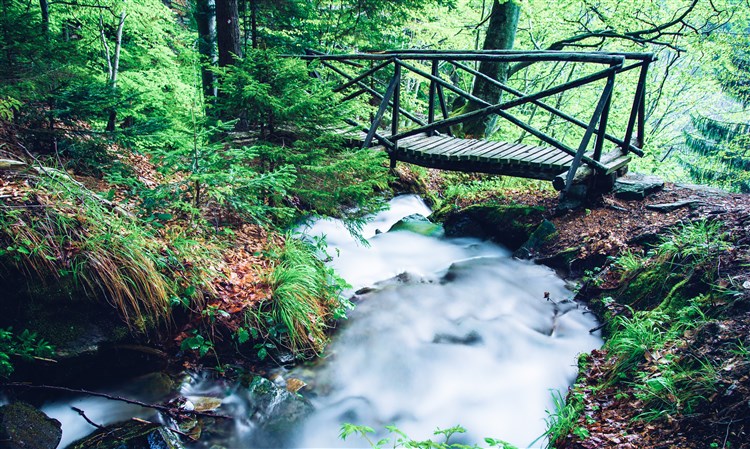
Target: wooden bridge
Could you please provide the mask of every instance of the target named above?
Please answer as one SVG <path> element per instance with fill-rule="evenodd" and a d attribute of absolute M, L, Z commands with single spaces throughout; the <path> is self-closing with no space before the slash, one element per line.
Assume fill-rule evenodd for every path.
<path fill-rule="evenodd" d="M 408 50 L 387 52 L 340 55 L 329 55 L 309 51 L 303 58 L 310 61 L 312 75 L 332 83 L 344 102 L 363 96 L 372 107 L 364 117 L 348 117 L 347 122 L 361 132 L 356 136 L 366 148 L 378 143 L 389 153 L 392 168 L 398 160 L 430 168 L 499 174 L 553 181 L 555 187 L 566 192 L 582 174 L 611 175 L 628 164 L 632 154 L 643 156 L 646 73 L 653 58 L 652 54 L 627 53 L 528 51 L 489 51 L 457 52 Z M 502 141 L 453 136 L 452 130 L 471 121 L 483 120 L 496 115 L 504 124 L 501 128 Z M 519 67 L 510 82 L 502 82 L 481 72 L 476 65 L 487 62 Z M 479 80 L 502 93 L 500 102 L 492 103 L 471 94 L 471 85 Z M 452 114 L 449 105 L 468 102 L 474 107 Z M 573 109 L 571 113 L 563 112 L 563 104 Z M 384 123 L 384 117 L 390 110 L 390 123 Z M 520 87 L 534 88 L 536 92 L 530 93 Z"/>

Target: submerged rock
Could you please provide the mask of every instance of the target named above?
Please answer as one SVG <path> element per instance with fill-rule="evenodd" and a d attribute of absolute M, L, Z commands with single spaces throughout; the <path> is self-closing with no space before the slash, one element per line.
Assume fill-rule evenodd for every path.
<path fill-rule="evenodd" d="M 271 381 L 260 376 L 256 376 L 249 385 L 248 392 L 253 409 L 250 417 L 257 422 L 262 435 L 255 435 L 262 443 L 270 447 L 276 446 L 295 430 L 302 419 L 310 414 L 314 409 L 308 400 L 294 393 L 289 392 L 286 388 L 278 386 Z"/>
<path fill-rule="evenodd" d="M 0 446 L 9 449 L 55 449 L 59 443 L 62 436 L 61 423 L 54 419 L 50 418 L 45 414 L 32 406 L 21 402 L 17 402 L 0 407 Z"/>
<path fill-rule="evenodd" d="M 69 449 L 185 449 L 178 437 L 170 430 L 163 426 L 153 423 L 132 420 L 125 422 L 109 425 L 87 437 L 71 444 Z"/>
<path fill-rule="evenodd" d="M 403 218 L 397 222 L 390 228 L 388 232 L 401 231 L 409 231 L 426 236 L 435 237 L 439 237 L 443 235 L 443 228 L 441 225 L 434 223 L 427 218 L 420 214 L 413 214 Z"/>

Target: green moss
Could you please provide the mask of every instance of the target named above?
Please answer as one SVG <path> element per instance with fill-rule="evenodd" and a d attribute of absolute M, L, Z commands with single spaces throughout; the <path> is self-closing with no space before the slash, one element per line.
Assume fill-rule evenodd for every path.
<path fill-rule="evenodd" d="M 531 206 L 516 204 L 491 204 L 472 205 L 460 210 L 445 213 L 441 212 L 435 216 L 444 220 L 445 235 L 455 237 L 468 236 L 491 239 L 514 250 L 524 244 L 538 227 L 542 221 L 544 208 L 537 206 Z"/>

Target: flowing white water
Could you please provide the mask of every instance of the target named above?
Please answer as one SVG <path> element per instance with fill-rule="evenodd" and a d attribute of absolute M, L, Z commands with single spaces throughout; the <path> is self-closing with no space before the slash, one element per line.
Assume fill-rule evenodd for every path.
<path fill-rule="evenodd" d="M 527 447 L 545 431 L 546 410 L 553 410 L 551 390 L 565 391 L 576 375 L 576 355 L 600 347 L 601 339 L 588 333 L 597 322 L 574 303 L 555 304 L 545 299 L 545 291 L 557 303 L 572 296 L 565 283 L 547 268 L 511 258 L 507 250 L 475 239 L 435 239 L 404 231 L 374 235 L 376 227 L 384 231 L 399 218 L 412 213 L 430 213 L 416 196 L 394 198 L 389 213 L 379 215 L 368 228 L 369 248 L 358 245 L 333 221 L 315 223 L 307 233 L 324 233 L 337 256 L 330 264 L 356 289 L 407 272 L 396 281 L 385 282 L 373 292 L 364 295 L 327 350 L 328 358 L 310 373 L 299 370 L 290 374 L 310 377 L 318 395 L 312 399 L 317 411 L 307 420 L 300 435 L 291 445 L 295 447 L 362 447 L 363 440 L 339 441 L 337 433 L 342 421 L 379 428 L 393 424 L 417 440 L 429 438 L 437 427 L 444 428 L 459 424 L 468 429 L 461 441 L 479 443 L 486 437 L 500 438 L 520 447 Z"/>
<path fill-rule="evenodd" d="M 417 196 L 400 196 L 391 201 L 391 209 L 376 216 L 363 229 L 370 246 L 360 245 L 337 220 L 318 221 L 305 230 L 310 235 L 326 236 L 334 268 L 353 286 L 351 293 L 365 287 L 375 287 L 356 296 L 357 306 L 338 330 L 323 359 L 311 367 L 299 367 L 283 374 L 282 378 L 299 377 L 311 385 L 308 395 L 316 409 L 285 442 L 291 448 L 365 447 L 367 443 L 354 437 L 342 442 L 338 436 L 341 423 L 348 422 L 382 429 L 386 425 L 395 425 L 415 439 L 433 438 L 433 430 L 462 424 L 469 432 L 453 442 L 481 443 L 484 437 L 500 438 L 520 447 L 540 447 L 542 443 L 530 444 L 545 431 L 546 410 L 553 409 L 551 390 L 565 391 L 576 375 L 576 355 L 600 346 L 601 340 L 588 332 L 597 322 L 584 309 L 564 300 L 573 295 L 550 269 L 512 258 L 506 249 L 477 239 L 447 239 L 423 236 L 406 231 L 386 232 L 399 218 L 416 213 L 428 215 L 430 211 Z M 228 449 L 246 449 L 269 446 L 259 440 L 258 407 L 247 390 L 236 384 L 200 373 L 184 384 L 180 394 L 190 397 L 208 396 L 223 399 L 219 412 L 238 417 L 232 422 L 217 421 L 197 447 L 208 447 L 215 443 Z M 81 407 L 93 421 L 104 424 L 153 413 L 145 409 L 98 398 L 68 398 L 46 404 L 42 410 L 63 422 L 63 446 L 95 430 L 69 407 Z M 134 383 L 113 392 L 149 401 L 157 400 L 155 395 L 146 393 L 147 384 Z M 544 299 L 545 291 L 556 303 Z"/>

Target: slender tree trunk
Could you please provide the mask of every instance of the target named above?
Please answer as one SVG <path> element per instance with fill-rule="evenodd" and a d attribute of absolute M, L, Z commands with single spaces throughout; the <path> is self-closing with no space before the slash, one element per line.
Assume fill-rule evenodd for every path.
<path fill-rule="evenodd" d="M 221 68 L 235 63 L 235 58 L 241 58 L 242 54 L 239 23 L 238 0 L 216 0 L 216 20 L 218 55 L 218 63 Z"/>
<path fill-rule="evenodd" d="M 49 6 L 47 0 L 39 0 L 40 7 L 42 20 L 42 30 L 45 36 L 48 37 L 49 27 Z"/>
<path fill-rule="evenodd" d="M 512 49 L 515 37 L 521 7 L 517 0 L 494 0 L 483 47 L 484 50 L 502 49 Z M 464 123 L 462 130 L 466 136 L 486 137 L 497 131 L 497 116 L 493 115 L 475 121 Z M 502 90 L 481 78 L 476 78 L 471 93 L 475 96 L 493 104 L 500 101 Z M 509 65 L 505 63 L 482 61 L 479 66 L 479 71 L 484 74 L 503 83 L 507 81 L 509 69 Z M 458 112 L 465 113 L 480 109 L 482 106 L 474 102 L 469 102 Z"/>
<path fill-rule="evenodd" d="M 116 37 L 114 55 L 111 54 L 104 31 L 103 20 L 100 15 L 101 36 L 107 61 L 110 86 L 114 97 L 116 91 L 121 51 L 122 35 L 127 14 L 124 8 L 120 14 Z M 116 108 L 113 105 L 108 112 L 108 119 L 106 131 L 114 131 L 117 114 Z"/>
<path fill-rule="evenodd" d="M 258 7 L 257 0 L 250 0 L 251 4 L 251 26 L 252 48 L 257 50 L 258 46 L 257 23 L 257 15 Z"/>
<path fill-rule="evenodd" d="M 201 72 L 203 92 L 206 99 L 217 96 L 214 74 L 209 67 L 217 63 L 216 42 L 216 25 L 215 4 L 214 0 L 197 0 L 196 8 L 194 16 L 196 20 L 199 34 L 198 49 L 201 56 Z"/>

